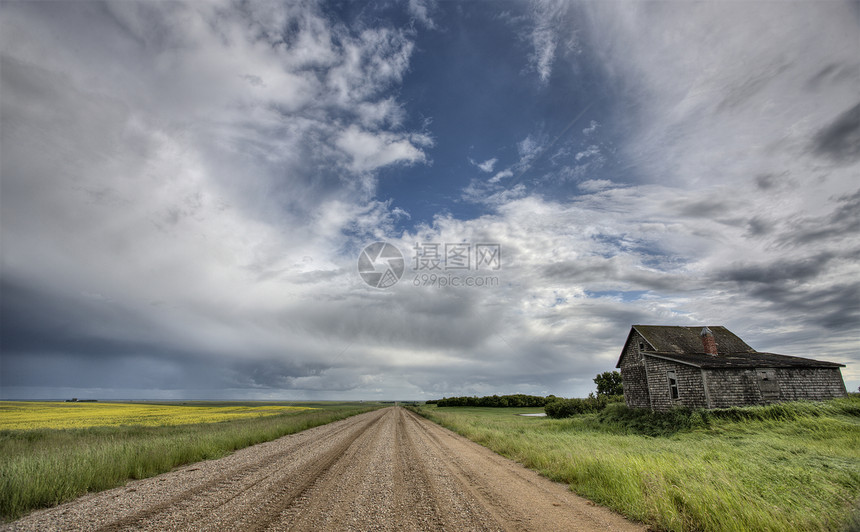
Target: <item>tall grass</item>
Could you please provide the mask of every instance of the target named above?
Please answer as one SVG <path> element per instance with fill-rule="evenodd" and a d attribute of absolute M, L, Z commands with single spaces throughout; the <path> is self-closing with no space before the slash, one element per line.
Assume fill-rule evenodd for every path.
<path fill-rule="evenodd" d="M 375 409 L 380 406 L 353 403 L 337 404 L 313 404 L 318 409 L 293 412 L 278 415 L 214 423 L 165 426 L 119 426 L 56 430 L 44 429 L 17 431 L 0 431 L 0 516 L 4 520 L 14 519 L 33 509 L 59 504 L 89 492 L 99 491 L 121 485 L 128 480 L 150 477 L 184 464 L 221 457 L 235 450 Z"/>
<path fill-rule="evenodd" d="M 566 483 L 577 493 L 660 530 L 753 531 L 841 530 L 856 525 L 860 488 L 860 396 L 820 403 L 793 403 L 717 411 L 680 411 L 663 414 L 632 410 L 614 404 L 597 414 L 585 414 L 566 419 L 527 418 L 511 414 L 540 409 L 500 409 L 419 407 L 419 413 L 557 481 Z"/>

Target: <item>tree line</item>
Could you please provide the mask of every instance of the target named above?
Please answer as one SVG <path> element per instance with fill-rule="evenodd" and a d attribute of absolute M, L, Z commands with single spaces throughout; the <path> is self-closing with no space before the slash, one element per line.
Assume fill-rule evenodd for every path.
<path fill-rule="evenodd" d="M 548 417 L 562 418 L 584 413 L 588 413 L 602 411 L 609 403 L 623 402 L 623 385 L 620 373 L 616 371 L 608 371 L 597 375 L 593 380 L 597 388 L 596 395 L 593 391 L 586 399 L 567 399 L 550 395 L 545 397 L 522 394 L 506 395 L 496 395 L 479 397 L 473 396 L 465 396 L 446 398 L 426 401 L 426 404 L 434 404 L 441 407 L 544 407 Z"/>
<path fill-rule="evenodd" d="M 515 394 L 513 395 L 497 395 L 480 397 L 470 396 L 453 397 L 426 401 L 426 404 L 435 404 L 440 407 L 460 406 L 471 407 L 543 407 L 548 403 L 557 399 L 553 394 L 545 397 L 521 394 Z"/>

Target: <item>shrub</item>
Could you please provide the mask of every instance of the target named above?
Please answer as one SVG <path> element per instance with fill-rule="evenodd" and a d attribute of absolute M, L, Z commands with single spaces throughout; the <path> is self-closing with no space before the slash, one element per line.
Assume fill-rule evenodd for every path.
<path fill-rule="evenodd" d="M 610 404 L 623 401 L 623 396 L 613 395 L 602 395 L 594 396 L 592 393 L 588 398 L 584 399 L 575 398 L 571 399 L 557 399 L 548 403 L 545 407 L 545 411 L 548 417 L 555 418 L 565 418 L 580 414 L 600 412 Z"/>

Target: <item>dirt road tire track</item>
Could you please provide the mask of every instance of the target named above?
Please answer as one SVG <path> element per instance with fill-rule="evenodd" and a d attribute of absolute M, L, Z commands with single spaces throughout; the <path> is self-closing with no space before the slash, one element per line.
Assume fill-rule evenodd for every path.
<path fill-rule="evenodd" d="M 238 451 L 223 459 L 197 463 L 157 477 L 131 482 L 123 487 L 90 495 L 55 508 L 38 511 L 16 522 L 3 526 L 1 530 L 97 530 L 108 532 L 127 530 L 500 530 L 645 530 L 640 526 L 572 494 L 565 486 L 553 482 L 406 410 L 392 407 L 357 416 Z"/>

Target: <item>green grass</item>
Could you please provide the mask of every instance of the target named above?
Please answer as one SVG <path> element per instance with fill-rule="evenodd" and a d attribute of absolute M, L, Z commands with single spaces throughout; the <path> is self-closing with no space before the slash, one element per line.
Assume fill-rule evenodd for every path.
<path fill-rule="evenodd" d="M 224 456 L 232 451 L 378 408 L 383 405 L 351 403 L 324 403 L 297 403 L 296 405 L 314 409 L 292 410 L 281 414 L 219 422 L 160 426 L 129 425 L 66 429 L 0 430 L 0 518 L 7 521 L 19 517 L 32 510 L 65 502 L 86 493 L 107 489 L 124 484 L 127 480 L 150 477 L 170 470 L 180 465 Z M 213 404 L 213 406 L 261 406 L 256 403 Z M 190 409 L 198 408 L 206 403 L 195 403 L 185 406 Z"/>
<path fill-rule="evenodd" d="M 418 407 L 417 412 L 556 481 L 568 483 L 574 492 L 660 530 L 752 531 L 853 530 L 859 521 L 857 508 L 860 501 L 860 396 L 821 403 L 795 403 L 711 412 L 681 411 L 661 415 L 612 405 L 599 414 L 585 414 L 566 419 L 530 418 L 512 414 L 541 412 L 539 408 L 523 409 Z"/>

